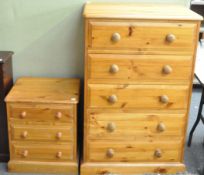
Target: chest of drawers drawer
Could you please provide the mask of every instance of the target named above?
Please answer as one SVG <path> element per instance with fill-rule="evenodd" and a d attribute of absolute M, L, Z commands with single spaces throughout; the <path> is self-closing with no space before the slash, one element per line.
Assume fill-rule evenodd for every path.
<path fill-rule="evenodd" d="M 10 105 L 10 119 L 14 121 L 18 121 L 20 120 L 23 122 L 33 121 L 38 122 L 64 122 L 68 123 L 72 122 L 74 113 L 74 110 L 72 105 L 66 105 L 68 106 L 63 105 L 49 104 L 41 104 L 37 103 L 33 104 L 25 103 L 18 104 L 20 103 L 14 103 Z"/>
<path fill-rule="evenodd" d="M 178 86 L 156 85 L 108 85 L 94 84 L 90 84 L 89 87 L 89 97 L 88 106 L 92 108 L 128 108 L 151 109 L 185 109 L 187 108 L 188 86 Z"/>
<path fill-rule="evenodd" d="M 89 110 L 88 115 L 89 121 L 88 126 L 89 130 L 88 131 L 88 139 L 93 140 L 101 140 L 108 141 L 118 140 L 126 142 L 131 141 L 161 141 L 161 140 L 166 141 L 173 139 L 178 138 L 182 139 L 184 130 L 185 122 L 185 114 L 181 112 L 182 113 L 158 113 L 160 112 L 154 113 L 148 113 L 130 112 L 132 111 L 126 112 L 119 112 L 96 110 Z"/>
<path fill-rule="evenodd" d="M 119 80 L 125 82 L 133 81 L 136 82 L 154 82 L 152 83 L 158 82 L 172 84 L 178 83 L 177 84 L 183 83 L 188 84 L 190 80 L 191 76 L 192 56 L 180 56 L 158 55 L 127 55 L 105 54 L 89 54 L 88 59 L 89 65 L 89 69 L 88 78 L 93 80 L 100 80 L 103 82 L 109 83 L 111 81 L 115 81 Z"/>
<path fill-rule="evenodd" d="M 142 141 L 144 142 L 119 142 L 89 141 L 88 144 L 89 148 L 88 153 L 88 159 L 89 161 L 98 162 L 96 161 L 103 162 L 160 162 L 164 161 L 173 162 L 178 162 L 180 159 L 181 150 L 180 152 L 181 145 L 181 140 L 172 140 L 174 141 L 163 142 L 157 141 L 159 142 L 151 142 L 153 143 Z"/>
<path fill-rule="evenodd" d="M 39 144 L 29 143 L 25 144 L 21 143 L 17 143 L 13 142 L 12 147 L 11 145 L 12 149 L 13 158 L 16 160 L 20 160 L 39 161 L 60 161 L 69 161 L 73 160 L 73 154 L 72 145 L 71 143 L 61 144 L 53 144 L 37 143 Z"/>
<path fill-rule="evenodd" d="M 192 44 L 195 39 L 194 33 L 195 33 L 197 27 L 195 23 L 175 22 L 164 22 L 142 21 L 116 21 L 90 20 L 88 26 L 89 31 L 88 42 L 88 47 L 91 49 L 99 49 L 103 50 L 108 49 L 124 49 L 128 50 L 134 49 L 140 51 L 150 51 L 153 53 L 158 50 L 165 53 L 172 53 L 173 51 L 177 52 L 186 53 L 193 53 L 193 48 Z"/>
<path fill-rule="evenodd" d="M 33 122 L 32 126 L 31 124 L 26 125 L 18 124 L 11 124 L 11 136 L 12 140 L 27 141 L 47 141 L 64 142 L 73 141 L 73 126 L 60 125 L 56 126 L 50 126 L 35 124 Z"/>

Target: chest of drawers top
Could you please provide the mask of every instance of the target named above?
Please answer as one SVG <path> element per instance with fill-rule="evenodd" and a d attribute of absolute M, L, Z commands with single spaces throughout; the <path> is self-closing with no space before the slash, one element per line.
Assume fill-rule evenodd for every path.
<path fill-rule="evenodd" d="M 149 19 L 170 20 L 202 20 L 202 16 L 201 16 L 194 12 L 180 5 L 152 4 L 130 3 L 120 3 L 122 4 L 116 3 L 87 3 L 84 10 L 84 17 L 87 18 L 96 18 L 117 19 Z"/>
<path fill-rule="evenodd" d="M 26 78 L 21 78 L 17 80 L 15 85 L 10 92 L 6 98 L 6 102 L 23 102 L 52 103 L 70 104 L 74 104 L 78 103 L 79 95 L 79 79 L 75 79 L 57 78 L 56 79 L 52 78 L 30 78 L 24 77 Z"/>

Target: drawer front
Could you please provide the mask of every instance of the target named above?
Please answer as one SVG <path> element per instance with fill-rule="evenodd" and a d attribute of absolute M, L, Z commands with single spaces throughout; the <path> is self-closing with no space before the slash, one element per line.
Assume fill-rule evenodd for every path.
<path fill-rule="evenodd" d="M 88 102 L 88 106 L 92 108 L 118 108 L 125 109 L 123 108 L 154 109 L 186 109 L 188 101 L 188 86 L 178 86 L 156 85 L 112 85 L 94 84 L 90 84 L 88 88 L 89 94 Z"/>
<path fill-rule="evenodd" d="M 11 131 L 11 136 L 12 140 L 31 141 L 54 141 L 58 142 L 71 141 L 73 140 L 73 130 L 72 126 L 61 126 L 63 125 L 57 126 L 38 125 L 27 125 L 11 124 L 11 128 L 10 133 Z"/>
<path fill-rule="evenodd" d="M 172 51 L 193 53 L 194 44 L 195 40 L 195 36 L 197 27 L 196 23 L 169 22 L 168 23 L 164 22 L 143 22 L 137 21 L 135 22 L 131 21 L 127 22 L 113 21 L 93 21 L 95 20 L 89 22 L 89 29 L 90 31 L 88 44 L 89 48 L 98 49 L 135 49 L 139 51 L 150 51 L 154 52 L 157 51 L 164 52 L 168 52 Z"/>
<path fill-rule="evenodd" d="M 9 115 L 12 120 L 19 120 L 27 122 L 31 121 L 44 122 L 65 122 L 72 123 L 73 119 L 73 107 L 68 105 L 64 106 L 60 106 L 52 104 L 43 105 L 43 104 L 19 104 L 10 104 L 9 107 L 10 115 Z"/>
<path fill-rule="evenodd" d="M 56 144 L 46 143 L 48 144 L 42 143 L 35 144 L 27 143 L 25 144 L 21 143 L 17 143 L 13 142 L 11 146 L 12 150 L 12 155 L 13 159 L 22 160 L 39 161 L 37 160 L 48 161 L 69 161 L 73 160 L 73 154 L 72 145 L 71 143 L 65 144 Z"/>
<path fill-rule="evenodd" d="M 100 54 L 90 54 L 88 57 L 89 63 L 89 67 L 88 72 L 89 70 L 89 79 L 101 79 L 101 80 L 105 79 L 107 82 L 118 79 L 118 80 L 131 81 L 146 82 L 144 81 L 153 82 L 158 81 L 163 83 L 167 82 L 172 84 L 179 83 L 184 80 L 188 85 L 191 79 L 192 61 L 192 56 L 181 56 L 159 55 L 122 55 Z"/>
<path fill-rule="evenodd" d="M 184 136 L 185 118 L 185 113 L 138 113 L 123 112 L 125 113 L 117 112 L 105 112 L 97 110 L 92 112 L 91 109 L 88 113 L 88 121 L 89 119 L 88 126 L 89 130 L 88 131 L 88 138 L 91 140 L 117 140 L 126 141 L 130 140 L 145 141 L 161 141 L 159 140 L 168 141 L 176 138 L 181 140 Z"/>
<path fill-rule="evenodd" d="M 178 140 L 171 140 L 173 141 L 163 142 L 113 142 L 89 141 L 88 144 L 88 160 L 94 162 L 179 162 L 181 158 L 181 150 L 182 142 Z"/>

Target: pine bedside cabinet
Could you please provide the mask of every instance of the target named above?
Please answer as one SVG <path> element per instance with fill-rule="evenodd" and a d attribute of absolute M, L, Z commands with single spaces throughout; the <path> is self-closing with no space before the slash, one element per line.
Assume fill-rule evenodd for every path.
<path fill-rule="evenodd" d="M 11 172 L 57 173 L 58 174 L 63 173 L 78 174 L 78 169 L 76 137 L 77 129 L 76 130 L 77 122 L 77 106 L 79 95 L 79 79 L 53 78 L 21 78 L 16 81 L 14 86 L 6 98 L 8 118 L 9 137 L 10 159 L 8 166 L 8 170 Z"/>
<path fill-rule="evenodd" d="M 84 15 L 85 19 L 85 85 L 84 148 L 83 161 L 81 165 L 81 175 L 108 174 L 168 173 L 182 172 L 186 169 L 183 161 L 184 147 L 190 100 L 192 89 L 192 82 L 199 27 L 202 17 L 182 6 L 168 5 L 117 4 L 95 3 L 89 3 L 85 5 Z"/>

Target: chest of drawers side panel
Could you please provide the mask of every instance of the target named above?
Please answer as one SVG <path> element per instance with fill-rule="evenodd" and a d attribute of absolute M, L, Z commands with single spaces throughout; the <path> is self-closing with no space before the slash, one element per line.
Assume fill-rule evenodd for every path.
<path fill-rule="evenodd" d="M 198 23 L 197 21 L 196 31 L 194 35 L 195 39 L 194 40 L 193 46 L 194 44 L 193 60 L 193 64 L 191 70 L 191 81 L 189 87 L 188 103 L 187 113 L 186 118 L 186 122 L 184 130 L 184 137 L 186 134 L 188 122 L 188 119 L 190 110 L 190 106 L 192 93 L 193 83 L 194 73 L 195 65 L 196 57 L 197 49 L 198 41 L 197 43 L 199 36 L 200 24 L 200 20 Z M 184 157 L 184 153 L 185 141 L 186 141 L 185 136 L 183 140 L 182 153 L 182 158 L 183 158 Z M 184 160 L 182 159 L 182 161 L 183 162 Z"/>
<path fill-rule="evenodd" d="M 88 68 L 89 70 L 88 65 L 88 56 L 87 58 L 88 50 L 88 40 L 89 34 L 88 21 L 89 23 L 88 19 L 85 19 L 84 22 L 84 27 L 85 25 L 84 30 L 85 38 L 84 43 L 85 41 L 84 52 L 84 64 L 85 68 L 84 69 L 84 115 L 83 132 L 83 161 L 86 161 L 87 153 L 87 134 L 86 134 L 88 131 L 87 127 L 88 127 L 87 119 L 88 117 L 87 112 L 87 108 L 88 102 L 87 104 L 88 98 Z"/>

